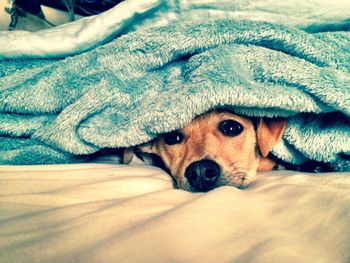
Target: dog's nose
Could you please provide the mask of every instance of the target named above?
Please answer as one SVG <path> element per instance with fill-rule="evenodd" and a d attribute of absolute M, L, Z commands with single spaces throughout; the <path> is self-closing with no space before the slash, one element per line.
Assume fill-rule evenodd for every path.
<path fill-rule="evenodd" d="M 221 173 L 219 165 L 215 162 L 214 161 L 205 159 L 205 160 L 196 161 L 189 165 L 185 172 L 185 176 L 191 186 L 200 191 L 206 191 L 210 190 L 214 188 L 215 184 Z"/>

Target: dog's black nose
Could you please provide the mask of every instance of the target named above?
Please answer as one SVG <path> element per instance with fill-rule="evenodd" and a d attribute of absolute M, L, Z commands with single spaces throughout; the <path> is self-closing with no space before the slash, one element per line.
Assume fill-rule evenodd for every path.
<path fill-rule="evenodd" d="M 185 172 L 185 176 L 192 187 L 199 191 L 206 191 L 210 190 L 214 188 L 215 184 L 221 173 L 219 165 L 215 162 L 211 160 L 203 159 L 205 160 L 196 161 L 189 165 Z"/>

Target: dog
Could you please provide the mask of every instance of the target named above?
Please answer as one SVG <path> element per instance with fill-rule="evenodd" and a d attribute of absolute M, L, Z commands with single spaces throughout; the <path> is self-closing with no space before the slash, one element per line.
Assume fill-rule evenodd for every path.
<path fill-rule="evenodd" d="M 277 162 L 268 157 L 270 151 L 280 140 L 287 126 L 287 120 L 283 118 L 251 118 L 240 116 L 232 112 L 223 110 L 213 110 L 195 118 L 182 129 L 163 134 L 152 141 L 145 143 L 134 148 L 135 154 L 142 159 L 165 169 L 173 178 L 175 187 L 192 192 L 204 192 L 209 191 L 217 187 L 226 185 L 240 188 L 244 188 L 249 184 L 254 181 L 257 171 L 267 171 L 273 169 Z M 132 161 L 130 152 L 123 157 L 126 163 Z"/>

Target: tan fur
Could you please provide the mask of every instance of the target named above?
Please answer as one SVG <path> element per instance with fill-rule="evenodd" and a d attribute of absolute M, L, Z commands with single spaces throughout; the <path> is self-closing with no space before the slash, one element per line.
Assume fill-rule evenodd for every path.
<path fill-rule="evenodd" d="M 189 184 L 184 176 L 186 168 L 193 162 L 204 159 L 208 159 L 215 160 L 221 168 L 222 174 L 217 182 L 217 186 L 224 185 L 229 185 L 237 187 L 245 186 L 254 180 L 257 170 L 265 170 L 270 169 L 274 166 L 272 161 L 260 156 L 259 146 L 263 148 L 263 155 L 266 157 L 271 148 L 280 140 L 287 123 L 283 119 L 277 123 L 273 122 L 268 123 L 262 119 L 259 121 L 257 134 L 251 120 L 228 112 L 223 112 L 213 111 L 196 118 L 179 131 L 184 135 L 184 139 L 180 144 L 170 145 L 165 144 L 163 136 L 159 136 L 156 140 L 139 146 L 141 151 L 156 154 L 162 159 L 165 165 L 170 171 L 175 180 L 178 187 L 186 190 L 190 190 Z M 242 133 L 234 137 L 229 137 L 222 134 L 218 129 L 219 122 L 229 119 L 234 120 L 243 125 L 244 129 Z"/>

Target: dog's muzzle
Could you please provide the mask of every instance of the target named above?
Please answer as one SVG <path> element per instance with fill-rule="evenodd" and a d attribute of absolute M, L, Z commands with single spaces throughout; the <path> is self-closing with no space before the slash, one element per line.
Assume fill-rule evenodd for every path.
<path fill-rule="evenodd" d="M 185 176 L 191 186 L 196 191 L 208 191 L 215 188 L 216 183 L 221 174 L 220 168 L 218 164 L 212 160 L 204 159 L 205 160 L 200 160 L 192 163 L 188 166 L 185 172 Z"/>

